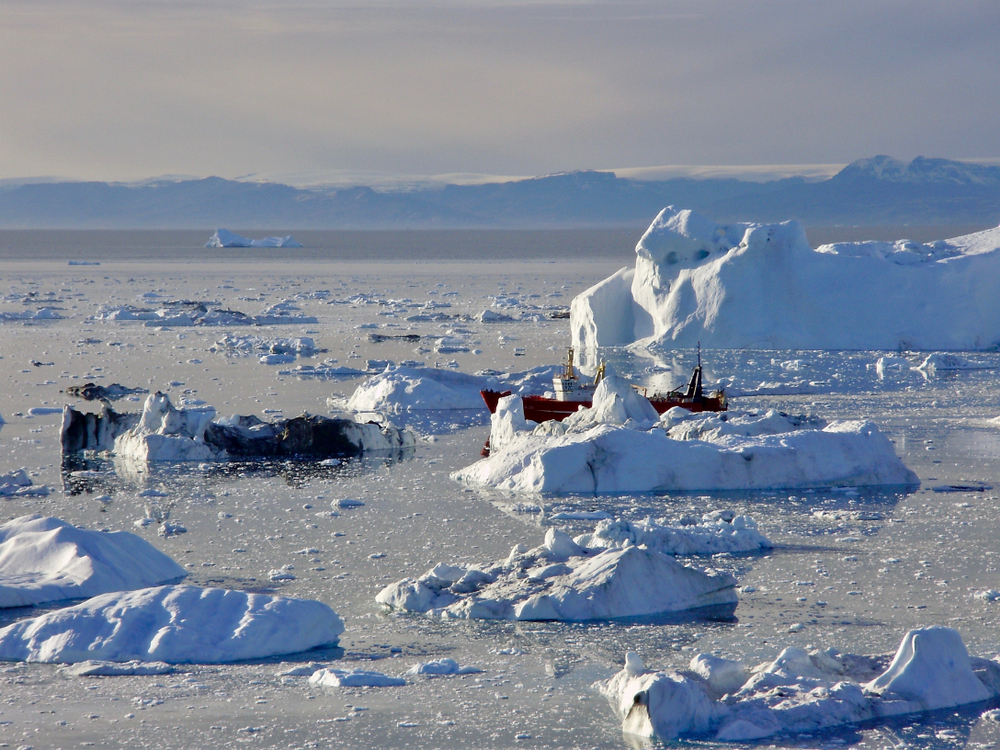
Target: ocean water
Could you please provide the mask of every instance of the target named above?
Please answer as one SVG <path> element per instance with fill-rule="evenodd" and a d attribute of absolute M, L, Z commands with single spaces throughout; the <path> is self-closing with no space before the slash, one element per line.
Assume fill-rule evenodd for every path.
<path fill-rule="evenodd" d="M 869 419 L 887 433 L 922 485 L 912 490 L 528 496 L 465 489 L 448 474 L 475 461 L 489 432 L 484 422 L 422 432 L 415 454 L 402 460 L 364 460 L 325 470 L 295 462 L 241 465 L 222 472 L 175 465 L 138 472 L 113 460 L 64 461 L 59 449 L 59 406 L 98 409 L 66 397 L 66 386 L 92 382 L 163 390 L 177 403 L 204 401 L 222 414 L 325 414 L 361 381 L 300 378 L 250 357 L 212 351 L 225 332 L 275 337 L 310 336 L 326 351 L 298 362 L 365 368 L 368 360 L 414 361 L 466 371 L 517 371 L 562 361 L 569 340 L 567 320 L 548 314 L 565 310 L 574 295 L 629 262 L 635 231 L 612 249 L 607 234 L 555 233 L 543 252 L 541 234 L 445 232 L 413 240 L 409 257 L 399 251 L 404 233 L 317 233 L 356 241 L 338 257 L 313 249 L 209 250 L 200 247 L 211 232 L 1 233 L 0 314 L 55 308 L 60 319 L 0 321 L 0 474 L 24 466 L 50 496 L 0 500 L 0 521 L 31 513 L 59 516 L 77 525 L 138 533 L 188 568 L 191 583 L 321 599 L 345 618 L 341 649 L 237 665 L 187 665 L 164 677 L 69 678 L 46 664 L 0 663 L 0 746 L 65 747 L 621 748 L 650 745 L 622 735 L 614 713 L 591 685 L 621 669 L 626 651 L 637 651 L 653 668 L 682 668 L 702 650 L 754 664 L 773 659 L 786 646 L 833 648 L 852 653 L 891 653 L 909 628 L 937 624 L 958 628 L 972 654 L 988 657 L 1000 652 L 1000 604 L 973 598 L 977 591 L 1000 588 L 1000 400 L 996 368 L 925 376 L 907 369 L 879 378 L 873 365 L 884 352 L 702 351 L 708 379 L 736 392 L 731 409 Z M 373 599 L 383 586 L 445 562 L 482 562 L 504 558 L 515 543 L 537 546 L 558 510 L 602 510 L 622 517 L 677 516 L 727 508 L 751 515 L 777 546 L 770 553 L 700 561 L 734 572 L 743 588 L 734 618 L 602 623 L 453 622 L 382 612 Z M 989 747 L 1000 741 L 1000 730 L 980 706 L 807 736 L 776 737 L 768 743 L 783 747 Z M 175 299 L 209 301 L 251 314 L 286 300 L 317 323 L 252 328 L 168 327 L 96 319 L 102 306 L 152 306 Z M 400 674 L 413 664 L 446 656 L 485 670 L 480 674 L 409 681 L 406 687 L 322 689 L 281 673 L 309 661 Z M 639 382 L 661 389 L 685 381 L 697 354 L 687 349 L 653 355 L 611 349 L 597 354 Z M 153 526 L 135 527 L 145 515 L 143 489 L 164 491 L 171 520 L 188 528 L 183 535 L 161 539 Z M 486 308 L 538 313 L 530 322 L 484 325 L 474 317 Z M 467 341 L 469 351 L 437 353 L 433 341 L 445 335 Z M 320 518 L 340 498 L 360 498 L 366 505 Z M 292 564 L 296 580 L 273 584 L 268 571 Z M 371 341 L 371 333 L 419 335 L 420 342 Z M 1000 369 L 1000 354 L 978 351 L 963 356 Z M 590 530 L 587 521 L 558 522 L 573 535 Z M 0 625 L 37 613 L 0 611 Z M 422 310 L 445 314 L 447 319 L 407 321 Z M 138 396 L 115 403 L 118 410 L 140 410 Z M 843 510 L 839 520 L 814 515 L 817 510 Z M 114 497 L 107 509 L 93 498 L 105 492 Z M 936 493 L 947 484 L 977 488 Z M 927 353 L 906 353 L 915 366 Z M 307 245 L 312 233 L 291 232 Z"/>

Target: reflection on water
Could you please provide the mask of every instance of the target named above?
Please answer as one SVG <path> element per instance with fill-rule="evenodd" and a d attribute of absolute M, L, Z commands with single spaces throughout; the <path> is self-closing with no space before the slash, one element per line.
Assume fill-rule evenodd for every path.
<path fill-rule="evenodd" d="M 73 453 L 63 454 L 61 471 L 64 491 L 67 495 L 96 494 L 101 495 L 140 490 L 151 487 L 165 488 L 173 492 L 203 491 L 213 486 L 224 484 L 234 479 L 283 477 L 289 487 L 301 488 L 315 482 L 334 482 L 363 476 L 384 467 L 414 458 L 414 448 L 392 455 L 368 455 L 352 458 L 319 460 L 313 459 L 247 460 L 210 463 L 168 462 L 145 463 L 138 467 L 133 463 L 116 459 Z"/>

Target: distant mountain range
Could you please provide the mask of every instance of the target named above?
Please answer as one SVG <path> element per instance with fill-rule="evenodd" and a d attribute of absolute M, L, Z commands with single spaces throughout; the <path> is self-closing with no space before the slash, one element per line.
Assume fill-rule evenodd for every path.
<path fill-rule="evenodd" d="M 217 178 L 158 182 L 137 186 L 92 182 L 25 184 L 0 188 L 0 228 L 118 228 L 361 229 L 481 227 L 510 228 L 644 226 L 667 204 L 694 209 L 717 221 L 778 221 L 796 218 L 808 226 L 881 225 L 1000 224 L 1000 168 L 919 156 L 908 164 L 883 155 L 854 162 L 823 182 L 792 178 L 759 183 L 730 179 L 677 179 L 646 181 L 619 178 L 608 172 L 574 172 L 504 183 L 469 186 L 452 185 L 401 192 L 379 192 L 367 187 L 319 190 L 299 189 L 282 184 L 241 182 Z"/>

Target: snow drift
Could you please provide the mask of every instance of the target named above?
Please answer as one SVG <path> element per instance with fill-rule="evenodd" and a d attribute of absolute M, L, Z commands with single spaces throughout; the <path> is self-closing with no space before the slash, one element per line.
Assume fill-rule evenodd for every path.
<path fill-rule="evenodd" d="M 1000 228 L 926 244 L 909 241 L 838 243 L 811 249 L 800 223 L 719 225 L 691 211 L 668 207 L 661 211 L 636 246 L 636 267 L 623 269 L 574 298 L 570 309 L 573 344 L 580 349 L 637 343 L 654 347 L 692 347 L 699 343 L 713 348 L 916 349 L 970 350 L 984 348 L 1000 343 L 1000 308 L 995 303 L 995 291 L 1000 283 Z"/>
<path fill-rule="evenodd" d="M 336 644 L 344 629 L 340 618 L 325 603 L 228 590 L 187 586 L 164 586 L 129 592 L 104 594 L 72 607 L 62 609 L 0 629 L 0 660 L 70 663 L 93 660 L 117 662 L 136 661 L 160 661 L 168 663 L 224 663 L 306 651 L 318 647 Z"/>
<path fill-rule="evenodd" d="M 597 388 L 591 409 L 582 409 L 561 422 L 548 421 L 539 425 L 525 420 L 519 396 L 502 398 L 493 417 L 490 456 L 452 474 L 452 478 L 467 485 L 525 492 L 587 493 L 758 489 L 917 484 L 919 479 L 896 456 L 891 442 L 871 423 L 863 421 L 824 421 L 816 418 L 790 417 L 772 410 L 761 416 L 728 412 L 694 414 L 676 406 L 654 421 L 633 402 L 646 399 L 626 386 L 607 379 Z"/>
<path fill-rule="evenodd" d="M 440 564 L 417 579 L 407 578 L 383 589 L 375 599 L 386 607 L 450 618 L 583 621 L 646 616 L 707 607 L 736 607 L 735 579 L 726 573 L 683 565 L 669 555 L 631 545 L 604 549 L 581 548 L 566 533 L 549 528 L 542 546 L 529 550 L 523 545 L 514 546 L 507 560 L 482 567 Z"/>
<path fill-rule="evenodd" d="M 627 654 L 625 669 L 597 687 L 607 696 L 622 723 L 623 732 L 665 741 L 678 737 L 705 737 L 720 741 L 750 742 L 777 734 L 812 732 L 835 726 L 883 720 L 889 717 L 981 702 L 1000 696 L 1000 663 L 969 657 L 958 631 L 944 627 L 931 627 L 907 632 L 894 657 L 842 654 L 833 649 L 808 651 L 793 647 L 784 649 L 775 661 L 749 670 L 741 663 L 702 653 L 692 658 L 689 670 L 649 673 L 636 653 Z"/>
<path fill-rule="evenodd" d="M 55 518 L 30 515 L 14 519 L 0 526 L 0 608 L 28 606 L 59 600 L 86 598 L 110 592 L 144 588 L 184 578 L 187 574 L 181 566 L 140 537 L 124 531 L 106 533 L 82 529 Z"/>

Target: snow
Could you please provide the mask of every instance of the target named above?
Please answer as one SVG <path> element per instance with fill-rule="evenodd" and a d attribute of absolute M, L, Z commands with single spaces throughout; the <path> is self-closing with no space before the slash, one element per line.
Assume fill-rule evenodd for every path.
<path fill-rule="evenodd" d="M 695 655 L 687 671 L 645 671 L 641 658 L 631 653 L 625 669 L 597 686 L 609 699 L 627 733 L 667 741 L 679 737 L 702 737 L 724 742 L 749 742 L 781 733 L 805 733 L 842 725 L 881 721 L 893 716 L 982 702 L 1000 696 L 1000 663 L 970 658 L 957 630 L 935 626 L 907 632 L 890 664 L 888 657 L 842 654 L 833 649 L 808 651 L 795 647 L 786 648 L 774 661 L 749 670 L 741 663 L 705 654 Z"/>
<path fill-rule="evenodd" d="M 109 592 L 144 588 L 180 579 L 188 575 L 183 568 L 143 539 L 125 531 L 105 533 L 79 528 L 56 518 L 31 515 L 17 518 L 0 526 L 0 608 L 26 606 L 61 600 L 85 598 Z"/>
<path fill-rule="evenodd" d="M 577 296 L 571 304 L 571 330 L 574 346 L 584 350 L 636 343 L 655 348 L 677 347 L 744 348 L 974 350 L 1000 343 L 1000 309 L 995 304 L 995 290 L 1000 282 L 1000 228 L 926 244 L 907 241 L 840 243 L 811 248 L 801 225 L 794 221 L 777 224 L 736 223 L 722 226 L 694 212 L 671 207 L 662 210 L 636 245 L 636 266 L 623 269 Z"/>
<path fill-rule="evenodd" d="M 267 237 L 260 239 L 249 239 L 223 228 L 219 228 L 204 246 L 208 248 L 247 247 L 281 247 L 300 248 L 304 246 L 291 236 L 277 237 Z"/>
<path fill-rule="evenodd" d="M 15 623 L 0 630 L 0 660 L 72 663 L 93 660 L 117 662 L 138 661 L 161 661 L 169 664 L 192 663 L 224 663 L 300 652 L 335 644 L 344 629 L 340 619 L 329 606 L 318 601 L 294 599 L 222 589 L 175 585 L 99 595 L 74 606 Z"/>
<path fill-rule="evenodd" d="M 529 550 L 521 544 L 514 547 L 506 560 L 481 567 L 439 564 L 418 579 L 407 578 L 384 588 L 375 599 L 388 608 L 429 614 L 445 618 L 584 621 L 647 616 L 698 608 L 735 605 L 735 579 L 729 574 L 682 565 L 671 556 L 634 546 L 590 551 L 579 546 L 564 532 L 549 528 L 542 546 Z"/>
<path fill-rule="evenodd" d="M 452 474 L 452 478 L 467 485 L 522 492 L 590 493 L 797 488 L 840 486 L 913 485 L 919 481 L 895 454 L 892 444 L 873 423 L 859 420 L 838 420 L 827 423 L 814 418 L 789 417 L 771 409 L 762 416 L 727 412 L 694 414 L 675 406 L 654 422 L 645 418 L 648 412 L 631 412 L 613 385 L 604 390 L 598 387 L 591 409 L 581 409 L 561 422 L 547 422 L 537 426 L 524 420 L 519 397 L 504 398 L 493 416 L 490 456 Z M 649 402 L 632 390 L 628 398 Z"/>

